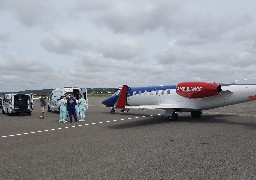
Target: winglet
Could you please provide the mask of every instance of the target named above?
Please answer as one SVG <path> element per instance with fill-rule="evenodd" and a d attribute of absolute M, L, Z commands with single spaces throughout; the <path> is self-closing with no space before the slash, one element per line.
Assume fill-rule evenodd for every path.
<path fill-rule="evenodd" d="M 116 108 L 125 108 L 126 102 L 127 104 L 127 92 L 129 87 L 127 85 L 123 85 L 122 89 L 117 102 Z"/>

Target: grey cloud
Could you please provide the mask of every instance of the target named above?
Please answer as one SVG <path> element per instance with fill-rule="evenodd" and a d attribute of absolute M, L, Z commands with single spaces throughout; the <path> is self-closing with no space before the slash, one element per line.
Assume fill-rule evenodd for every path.
<path fill-rule="evenodd" d="M 11 10 L 16 14 L 16 16 L 21 22 L 27 26 L 33 26 L 42 23 L 42 21 L 47 20 L 44 18 L 47 18 L 47 11 L 48 13 L 47 6 L 47 2 L 45 1 L 41 1 L 25 0 L 21 1 L 17 0 L 12 0 L 14 1 L 10 1 L 6 2 L 6 7 Z"/>
<path fill-rule="evenodd" d="M 47 64 L 31 58 L 9 53 L 10 54 L 5 54 L 0 56 L 0 60 L 1 64 L 0 73 L 1 79 L 0 81 L 1 85 L 1 89 L 5 89 L 7 91 L 11 91 L 22 90 L 23 88 L 32 89 L 45 88 L 49 87 L 49 81 L 46 81 L 53 77 L 55 72 L 53 68 Z M 43 86 L 46 85 L 47 83 L 47 86 Z"/>
<path fill-rule="evenodd" d="M 79 50 L 86 50 L 92 46 L 87 42 L 81 38 L 82 37 L 77 34 L 76 34 L 73 32 L 62 31 L 62 32 L 53 33 L 47 38 L 43 40 L 42 40 L 41 44 L 47 51 L 56 53 L 57 54 L 69 54 L 69 55 Z"/>
<path fill-rule="evenodd" d="M 177 44 L 184 45 L 193 45 L 209 43 L 215 42 L 229 37 L 229 34 L 235 31 L 237 32 L 233 37 L 239 36 L 246 28 L 248 26 L 255 22 L 251 14 L 245 14 L 240 16 L 238 15 L 233 16 L 231 15 L 222 16 L 216 15 L 215 16 L 211 15 L 206 15 L 192 14 L 183 15 L 177 18 L 177 22 L 173 23 L 174 27 L 176 27 L 176 31 L 182 32 L 183 36 L 177 42 Z M 236 31 L 238 29 L 241 31 Z M 244 29 L 242 30 L 238 28 Z"/>
<path fill-rule="evenodd" d="M 86 12 L 91 12 L 93 17 L 91 22 L 97 23 L 95 24 L 106 26 L 110 28 L 116 32 L 129 32 L 142 33 L 146 31 L 154 30 L 162 27 L 163 23 L 168 22 L 173 15 L 179 8 L 180 5 L 174 1 L 170 1 L 162 0 L 157 2 L 152 0 L 146 2 L 148 3 L 143 2 L 119 1 L 113 0 L 111 1 L 102 1 L 104 2 L 108 2 L 106 6 L 100 5 L 99 1 L 97 1 L 88 6 L 83 5 L 87 3 L 80 3 L 79 5 L 80 13 L 83 9 L 85 13 Z"/>
<path fill-rule="evenodd" d="M 64 2 L 60 0 L 53 1 L 49 0 L 21 0 L 23 1 L 17 0 L 10 0 L 12 1 L 8 1 L 2 2 L 2 10 L 4 10 L 10 13 L 13 13 L 16 17 L 19 22 L 27 27 L 32 28 L 30 27 L 40 26 L 46 28 L 50 28 L 55 25 L 61 21 L 63 21 L 63 17 L 64 17 L 68 16 L 64 13 L 66 12 L 65 8 L 68 9 L 68 6 L 63 6 L 63 2 L 64 3 L 68 4 L 70 2 Z"/>
<path fill-rule="evenodd" d="M 121 60 L 103 57 L 101 53 L 91 52 L 83 55 L 83 58 L 75 63 L 80 67 L 72 71 L 71 76 L 77 79 L 78 83 L 86 82 L 87 85 L 91 87 L 107 87 L 111 84 L 118 85 L 124 83 L 134 84 L 135 81 L 143 83 L 152 81 L 155 75 L 158 75 L 164 71 L 164 66 L 153 63 L 146 60 L 141 60 L 137 62 L 126 60 Z M 79 79 L 75 77 L 85 77 L 85 79 L 78 80 Z"/>
<path fill-rule="evenodd" d="M 88 12 L 97 10 L 98 11 L 103 10 L 103 12 L 106 8 L 110 8 L 109 7 L 113 1 L 114 0 L 95 0 L 91 1 L 85 0 L 87 1 L 81 0 L 79 0 L 74 8 L 74 10 L 72 11 L 85 12 L 85 11 Z"/>
<path fill-rule="evenodd" d="M 0 32 L 0 42 L 5 42 L 10 40 L 10 33 L 4 33 Z"/>
<path fill-rule="evenodd" d="M 228 8 L 223 8 L 219 10 L 221 14 L 214 13 L 214 8 L 209 11 L 198 11 L 198 9 L 194 9 L 190 10 L 189 7 L 190 3 L 186 3 L 184 7 L 185 1 L 169 1 L 165 0 L 157 1 L 138 2 L 124 1 L 119 1 L 111 0 L 106 5 L 106 1 L 94 1 L 89 3 L 89 1 L 80 1 L 79 8 L 79 12 L 83 11 L 86 13 L 90 12 L 91 22 L 101 26 L 108 27 L 115 32 L 122 33 L 143 33 L 149 31 L 153 31 L 157 29 L 163 29 L 168 36 L 173 36 L 177 38 L 176 43 L 184 46 L 199 45 L 222 40 L 226 38 L 230 38 L 230 33 L 239 28 L 244 28 L 255 22 L 254 15 L 250 12 L 243 11 L 239 13 L 228 12 Z M 208 2 L 202 2 L 198 1 L 194 3 L 202 4 L 206 6 Z M 240 31 L 240 33 L 236 34 L 233 39 L 244 31 Z M 232 7 L 240 4 L 237 1 Z"/>
<path fill-rule="evenodd" d="M 104 57 L 109 58 L 117 59 L 122 60 L 131 60 L 135 59 L 144 52 L 143 51 L 142 47 L 139 47 L 138 43 L 132 40 L 131 40 L 124 38 L 119 38 L 115 39 L 104 41 L 98 44 L 99 48 L 98 46 L 99 51 L 103 54 Z"/>

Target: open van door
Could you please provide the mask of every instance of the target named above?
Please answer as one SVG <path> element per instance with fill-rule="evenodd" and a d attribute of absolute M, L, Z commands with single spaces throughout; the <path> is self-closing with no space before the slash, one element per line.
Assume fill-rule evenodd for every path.
<path fill-rule="evenodd" d="M 86 107 L 88 110 L 88 103 L 87 92 L 87 88 L 81 88 L 81 93 L 83 94 L 84 98 L 86 101 Z"/>
<path fill-rule="evenodd" d="M 73 93 L 74 97 L 78 100 L 80 95 L 80 93 L 79 89 L 73 89 Z"/>
<path fill-rule="evenodd" d="M 31 110 L 34 110 L 34 100 L 33 95 L 34 94 L 30 93 L 30 104 L 29 102 Z"/>
<path fill-rule="evenodd" d="M 85 88 L 81 88 L 81 92 L 83 95 L 85 100 L 88 101 L 87 96 L 87 89 Z"/>

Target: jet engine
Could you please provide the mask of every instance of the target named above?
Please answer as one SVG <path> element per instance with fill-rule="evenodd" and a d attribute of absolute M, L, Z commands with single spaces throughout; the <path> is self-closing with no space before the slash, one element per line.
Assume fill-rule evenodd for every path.
<path fill-rule="evenodd" d="M 176 87 L 176 93 L 181 96 L 187 98 L 195 99 L 196 98 L 203 98 L 211 96 L 217 95 L 222 91 L 221 86 L 221 85 L 213 83 L 201 82 L 180 82 Z"/>

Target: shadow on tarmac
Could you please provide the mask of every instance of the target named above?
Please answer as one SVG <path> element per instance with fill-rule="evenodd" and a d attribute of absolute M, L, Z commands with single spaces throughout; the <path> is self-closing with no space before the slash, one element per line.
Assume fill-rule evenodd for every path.
<path fill-rule="evenodd" d="M 208 114 L 204 115 L 199 119 L 194 119 L 189 116 L 179 116 L 178 120 L 169 120 L 168 117 L 164 116 L 154 117 L 148 117 L 148 115 L 146 115 L 147 117 L 142 120 L 137 120 L 120 124 L 109 126 L 108 127 L 108 128 L 113 129 L 118 129 L 135 128 L 143 126 L 148 126 L 160 124 L 179 123 L 198 123 L 203 124 L 208 123 L 221 124 L 240 125 L 245 126 L 248 128 L 256 130 L 256 121 L 254 122 L 239 122 L 233 118 L 231 117 L 234 115 L 226 115 L 222 114 L 214 115 L 206 115 Z M 135 114 L 131 114 L 132 116 L 137 115 Z M 142 114 L 137 114 L 138 115 L 142 116 L 140 115 Z M 241 121 L 243 121 L 242 118 Z"/>

